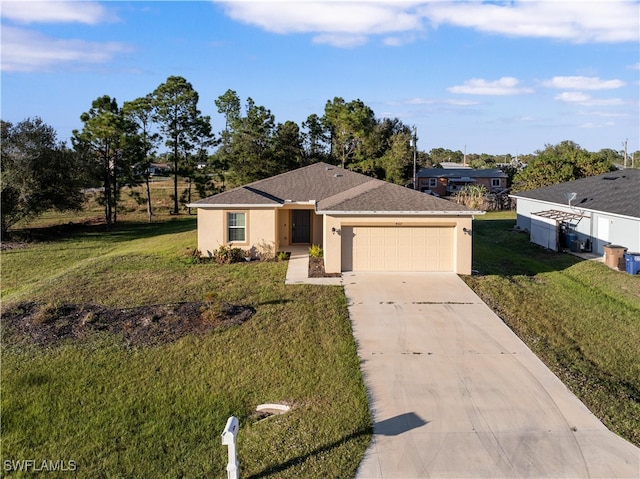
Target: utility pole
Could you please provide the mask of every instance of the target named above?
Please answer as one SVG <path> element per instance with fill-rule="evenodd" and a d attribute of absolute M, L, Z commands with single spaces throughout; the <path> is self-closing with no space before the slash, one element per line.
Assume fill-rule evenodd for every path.
<path fill-rule="evenodd" d="M 624 143 L 623 141 L 624 151 L 624 165 L 623 165 L 626 170 L 627 166 L 627 147 L 628 139 L 625 139 Z"/>
<path fill-rule="evenodd" d="M 411 142 L 412 147 L 413 145 L 413 189 L 417 191 L 417 129 L 415 125 L 413 127 L 413 136 Z"/>

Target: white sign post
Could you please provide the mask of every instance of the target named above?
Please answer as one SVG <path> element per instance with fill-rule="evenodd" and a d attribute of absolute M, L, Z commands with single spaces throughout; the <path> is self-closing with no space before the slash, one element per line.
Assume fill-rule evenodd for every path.
<path fill-rule="evenodd" d="M 228 446 L 228 454 L 227 475 L 227 479 L 239 479 L 238 463 L 236 457 L 236 439 L 239 426 L 239 422 L 237 418 L 231 415 L 228 419 L 222 435 L 222 444 Z"/>

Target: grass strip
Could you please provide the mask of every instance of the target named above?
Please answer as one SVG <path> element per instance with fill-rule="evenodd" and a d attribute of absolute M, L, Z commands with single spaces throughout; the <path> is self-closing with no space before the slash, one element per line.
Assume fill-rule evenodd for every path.
<path fill-rule="evenodd" d="M 528 234 L 513 232 L 514 218 L 503 214 L 488 215 L 474 224 L 474 267 L 480 274 L 463 278 L 479 295 L 586 405 L 608 428 L 636 445 L 640 445 L 640 321 L 640 278 L 612 270 L 600 262 L 583 260 L 572 255 L 547 251 L 529 242 Z"/>

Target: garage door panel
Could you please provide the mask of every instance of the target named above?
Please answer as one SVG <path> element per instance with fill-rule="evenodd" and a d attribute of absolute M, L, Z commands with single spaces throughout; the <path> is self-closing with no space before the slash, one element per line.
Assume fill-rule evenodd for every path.
<path fill-rule="evenodd" d="M 453 227 L 393 227 L 371 226 L 355 226 L 343 228 L 343 271 L 453 271 L 454 262 L 453 257 Z"/>

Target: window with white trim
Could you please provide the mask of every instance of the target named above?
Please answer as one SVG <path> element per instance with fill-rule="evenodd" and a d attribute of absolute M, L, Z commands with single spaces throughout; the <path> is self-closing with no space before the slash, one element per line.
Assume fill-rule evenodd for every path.
<path fill-rule="evenodd" d="M 492 178 L 491 181 L 491 186 L 494 187 L 499 187 L 501 186 L 501 182 L 500 178 Z"/>
<path fill-rule="evenodd" d="M 228 212 L 227 215 L 227 237 L 228 242 L 246 242 L 246 213 L 242 212 Z"/>
<path fill-rule="evenodd" d="M 437 187 L 437 178 L 429 178 L 429 188 L 433 188 Z"/>

